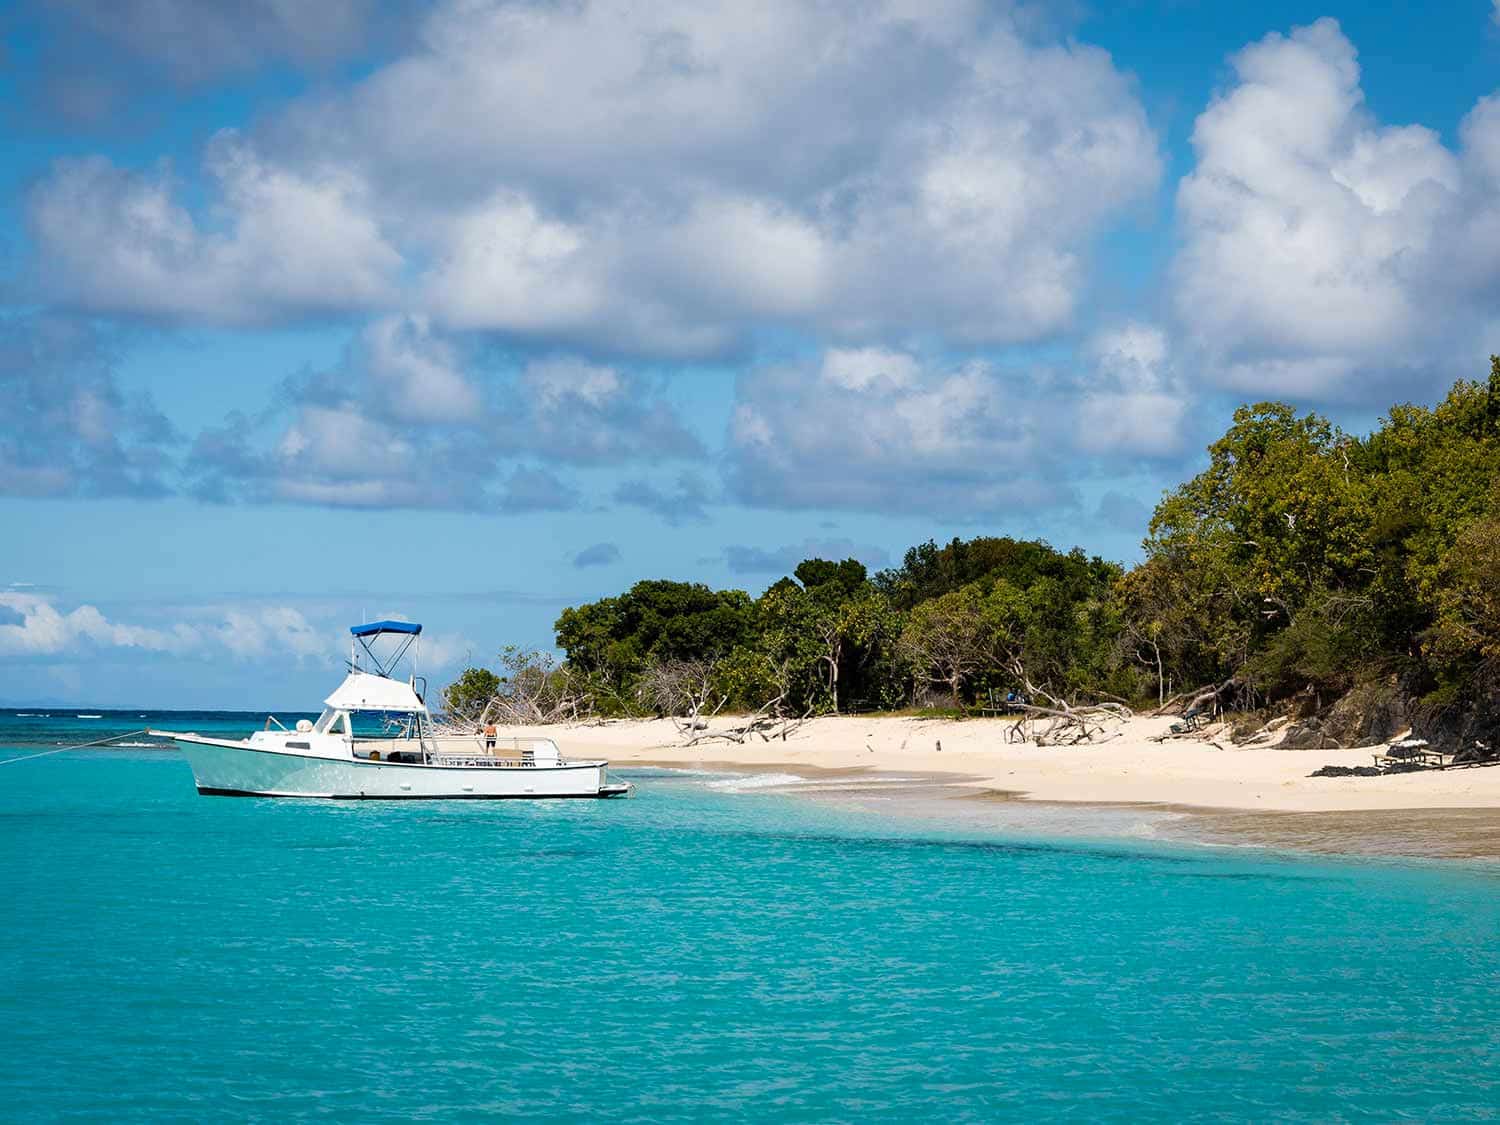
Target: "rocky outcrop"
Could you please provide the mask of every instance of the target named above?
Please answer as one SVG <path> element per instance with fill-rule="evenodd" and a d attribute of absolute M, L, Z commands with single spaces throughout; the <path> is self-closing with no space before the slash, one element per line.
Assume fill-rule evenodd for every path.
<path fill-rule="evenodd" d="M 1380 744 L 1388 741 L 1411 727 L 1408 701 L 1393 677 L 1358 685 L 1321 713 L 1304 718 L 1290 727 L 1279 745 L 1288 749 L 1327 749 Z"/>
<path fill-rule="evenodd" d="M 1489 667 L 1478 670 L 1459 702 L 1442 705 L 1417 706 L 1413 708 L 1413 733 L 1437 745 L 1467 748 L 1481 741 L 1491 748 L 1500 747 L 1500 667 Z"/>

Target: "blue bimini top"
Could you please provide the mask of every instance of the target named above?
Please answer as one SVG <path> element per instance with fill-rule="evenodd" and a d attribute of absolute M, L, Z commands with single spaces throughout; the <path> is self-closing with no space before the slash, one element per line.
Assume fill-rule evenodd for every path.
<path fill-rule="evenodd" d="M 403 621 L 384 620 L 361 625 L 351 626 L 350 631 L 354 637 L 366 637 L 389 633 L 397 634 L 418 635 L 422 632 L 422 625 Z"/>

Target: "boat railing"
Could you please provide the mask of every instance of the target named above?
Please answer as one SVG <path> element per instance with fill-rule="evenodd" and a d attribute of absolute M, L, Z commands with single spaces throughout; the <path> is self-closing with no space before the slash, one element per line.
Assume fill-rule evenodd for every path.
<path fill-rule="evenodd" d="M 355 757 L 366 758 L 377 752 L 383 759 L 394 752 L 422 754 L 428 764 L 482 768 L 536 768 L 539 759 L 545 766 L 573 764 L 562 756 L 555 743 L 550 739 L 526 737 L 508 737 L 489 739 L 482 735 L 448 736 L 427 740 L 380 738 L 355 738 L 350 749 Z"/>
<path fill-rule="evenodd" d="M 438 736 L 442 741 L 457 741 L 472 742 L 479 745 L 492 745 L 497 748 L 504 747 L 516 750 L 533 750 L 538 747 L 549 747 L 556 748 L 556 743 L 550 738 L 535 736 L 487 736 L 481 733 L 465 734 L 447 734 Z"/>
<path fill-rule="evenodd" d="M 432 765 L 478 768 L 534 768 L 536 763 L 534 758 L 505 758 L 484 754 L 472 755 L 439 753 L 429 758 Z"/>

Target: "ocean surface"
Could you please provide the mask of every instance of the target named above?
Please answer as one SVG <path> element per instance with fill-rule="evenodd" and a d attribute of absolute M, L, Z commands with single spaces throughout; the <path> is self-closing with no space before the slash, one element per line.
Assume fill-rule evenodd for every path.
<path fill-rule="evenodd" d="M 0 767 L 0 1117 L 9 1120 L 466 1120 L 503 1114 L 553 1119 L 676 1120 L 1487 1120 L 1500 1114 L 1500 872 L 1478 865 L 1315 858 L 1048 832 L 871 812 L 756 788 L 756 780 L 632 770 L 637 798 L 610 802 L 329 803 L 198 797 L 185 761 L 137 736 L 123 749 L 73 751 Z M 37 710 L 0 713 L 0 759 L 153 725 L 245 733 L 264 716 Z"/>

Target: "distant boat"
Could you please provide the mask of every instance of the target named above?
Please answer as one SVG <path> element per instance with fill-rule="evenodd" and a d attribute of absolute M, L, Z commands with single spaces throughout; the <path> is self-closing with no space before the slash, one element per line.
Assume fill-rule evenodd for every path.
<path fill-rule="evenodd" d="M 370 799 L 606 798 L 630 795 L 632 785 L 608 781 L 606 760 L 564 760 L 554 740 L 542 737 L 502 739 L 435 733 L 416 675 L 402 681 L 390 674 L 421 631 L 420 624 L 381 621 L 352 627 L 350 672 L 326 701 L 318 721 L 301 720 L 289 731 L 272 717 L 248 739 L 233 740 L 190 732 L 151 730 L 147 733 L 173 739 L 190 763 L 199 793 L 208 795 Z M 356 731 L 356 715 L 379 714 L 394 736 L 370 737 Z M 381 660 L 371 647 L 381 636 L 403 637 L 393 655 Z M 364 670 L 357 643 L 375 671 Z"/>

